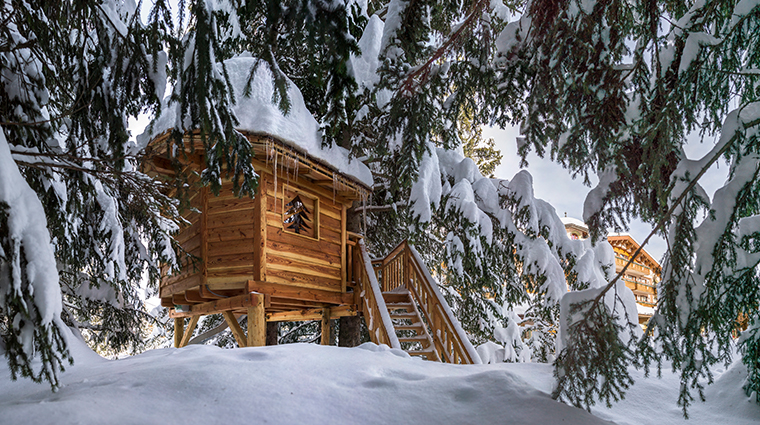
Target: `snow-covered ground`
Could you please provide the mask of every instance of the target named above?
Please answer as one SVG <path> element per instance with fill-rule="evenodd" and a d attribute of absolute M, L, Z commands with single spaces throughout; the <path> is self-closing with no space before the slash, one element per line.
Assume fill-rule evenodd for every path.
<path fill-rule="evenodd" d="M 233 424 L 244 423 L 295 424 L 490 424 L 603 424 L 612 421 L 619 424 L 757 424 L 760 420 L 760 408 L 746 397 L 740 387 L 743 368 L 735 365 L 719 376 L 716 383 L 707 390 L 708 402 L 696 404 L 691 410 L 692 419 L 684 421 L 675 405 L 677 380 L 669 374 L 662 379 L 639 379 L 625 401 L 610 409 L 598 408 L 591 414 L 554 401 L 549 396 L 552 379 L 552 366 L 539 364 L 514 364 L 455 366 L 414 359 L 399 351 L 369 344 L 351 349 L 304 344 L 227 350 L 206 346 L 191 346 L 181 349 L 158 349 L 120 360 L 103 360 L 71 337 L 76 363 L 61 376 L 62 387 L 55 394 L 45 385 L 35 384 L 27 380 L 11 381 L 4 360 L 0 366 L 0 424 Z"/>

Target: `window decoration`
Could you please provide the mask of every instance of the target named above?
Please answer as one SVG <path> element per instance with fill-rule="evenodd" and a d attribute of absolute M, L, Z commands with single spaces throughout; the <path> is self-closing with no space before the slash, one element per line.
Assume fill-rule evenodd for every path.
<path fill-rule="evenodd" d="M 318 239 L 319 217 L 319 201 L 317 197 L 288 185 L 284 185 L 282 192 L 282 217 L 283 229 L 288 232 L 311 238 Z"/>

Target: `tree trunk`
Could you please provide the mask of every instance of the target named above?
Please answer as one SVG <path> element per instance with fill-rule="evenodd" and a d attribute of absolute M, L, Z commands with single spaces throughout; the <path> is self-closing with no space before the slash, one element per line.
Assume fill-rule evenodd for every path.
<path fill-rule="evenodd" d="M 274 345 L 278 345 L 279 331 L 279 322 L 267 322 L 266 327 L 266 346 Z"/>
<path fill-rule="evenodd" d="M 357 316 L 347 316 L 339 318 L 339 332 L 338 341 L 340 347 L 354 347 L 359 345 L 360 339 L 361 317 Z"/>

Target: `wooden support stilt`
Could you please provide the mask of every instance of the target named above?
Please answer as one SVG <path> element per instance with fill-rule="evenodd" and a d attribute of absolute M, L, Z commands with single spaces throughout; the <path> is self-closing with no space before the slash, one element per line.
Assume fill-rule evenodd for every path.
<path fill-rule="evenodd" d="M 181 342 L 183 338 L 184 326 L 184 318 L 174 318 L 174 348 L 181 348 Z"/>
<path fill-rule="evenodd" d="M 321 345 L 330 345 L 331 340 L 330 337 L 331 332 L 330 319 L 330 308 L 322 308 L 321 331 Z"/>
<path fill-rule="evenodd" d="M 199 320 L 200 315 L 196 315 L 191 317 L 190 322 L 186 330 L 184 330 L 182 338 L 179 347 L 183 347 L 187 346 L 192 335 Z"/>
<path fill-rule="evenodd" d="M 247 341 L 246 336 L 239 323 L 231 311 L 225 311 L 222 313 L 236 340 L 240 348 L 247 346 Z"/>
<path fill-rule="evenodd" d="M 264 299 L 264 294 L 257 294 L 257 301 L 256 305 L 248 308 L 247 311 L 248 316 L 247 319 L 248 330 L 247 341 L 247 347 L 253 347 L 264 346 L 266 341 L 266 323 Z"/>

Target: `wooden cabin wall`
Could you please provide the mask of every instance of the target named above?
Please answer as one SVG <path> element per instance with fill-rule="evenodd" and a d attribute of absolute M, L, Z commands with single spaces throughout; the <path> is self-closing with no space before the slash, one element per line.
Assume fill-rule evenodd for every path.
<path fill-rule="evenodd" d="M 261 171 L 267 195 L 266 268 L 266 281 L 305 288 L 312 288 L 335 292 L 345 292 L 345 219 L 345 201 L 339 196 L 334 196 L 331 191 L 299 178 L 296 183 L 282 174 L 278 174 L 276 193 L 274 178 L 270 167 Z M 283 223 L 283 207 L 290 199 L 283 200 L 283 189 L 285 185 L 296 188 L 297 192 L 318 199 L 318 239 L 298 234 L 288 230 Z"/>
<path fill-rule="evenodd" d="M 249 197 L 239 198 L 233 194 L 233 184 L 227 181 L 223 183 L 219 196 L 209 195 L 207 201 L 207 277 L 206 282 L 211 290 L 221 290 L 240 289 L 244 288 L 247 281 L 254 279 L 255 254 L 257 250 L 255 244 L 254 235 L 258 228 L 254 219 L 257 200 Z"/>
<path fill-rule="evenodd" d="M 182 228 L 177 237 L 178 243 L 200 260 L 180 275 L 164 278 L 161 285 L 161 296 L 168 307 L 170 296 L 174 304 L 192 303 L 234 294 L 247 289 L 246 284 L 250 281 L 264 281 L 296 288 L 318 289 L 334 293 L 346 292 L 346 209 L 350 206 L 349 201 L 328 189 L 284 171 L 278 172 L 276 193 L 273 169 L 267 164 L 254 159 L 254 166 L 260 177 L 259 192 L 253 200 L 249 197 L 239 198 L 233 194 L 232 182 L 224 181 L 218 197 L 204 187 L 190 201 L 192 206 L 205 214 L 189 213 L 185 216 L 191 224 Z M 290 199 L 283 200 L 283 185 L 294 188 L 296 192 L 310 198 L 316 198 L 318 203 L 316 221 L 318 225 L 317 238 L 301 235 L 285 229 L 283 222 L 283 207 Z"/>
<path fill-rule="evenodd" d="M 193 262 L 194 258 L 180 258 L 182 265 L 182 271 L 177 275 L 168 276 L 162 279 L 159 292 L 162 299 L 170 297 L 174 294 L 180 293 L 189 288 L 198 287 L 201 282 L 201 271 L 202 267 L 199 260 Z M 201 244 L 202 236 L 200 231 L 201 223 L 201 213 L 190 212 L 184 216 L 190 223 L 181 227 L 179 232 L 174 239 L 192 256 L 196 259 L 200 259 L 202 255 L 201 250 Z M 202 207 L 202 202 L 200 192 L 190 199 L 190 205 L 200 211 Z M 181 299 L 174 299 L 173 304 L 185 304 L 186 302 Z"/>

